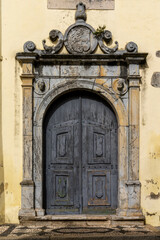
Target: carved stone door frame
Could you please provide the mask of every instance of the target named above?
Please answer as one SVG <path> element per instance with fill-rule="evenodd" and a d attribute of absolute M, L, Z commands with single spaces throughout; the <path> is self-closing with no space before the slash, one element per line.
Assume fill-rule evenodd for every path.
<path fill-rule="evenodd" d="M 83 4 L 77 6 L 76 18 L 77 22 L 67 29 L 64 39 L 64 43 L 70 54 L 57 54 L 59 50 L 63 47 L 63 34 L 56 30 L 51 30 L 50 35 L 51 41 L 55 41 L 58 37 L 58 44 L 54 47 L 48 47 L 43 40 L 44 50 L 37 50 L 34 42 L 27 42 L 24 46 L 24 52 L 17 54 L 16 58 L 22 65 L 22 73 L 21 77 L 22 81 L 23 97 L 23 179 L 21 183 L 22 190 L 21 203 L 21 208 L 19 215 L 21 221 L 30 220 L 38 220 L 47 219 L 43 205 L 43 120 L 46 112 L 51 103 L 60 96 L 70 91 L 79 90 L 83 90 L 91 91 L 99 95 L 107 101 L 111 105 L 117 117 L 118 124 L 118 207 L 116 215 L 111 217 L 114 220 L 144 220 L 141 208 L 140 200 L 141 196 L 141 185 L 139 179 L 139 102 L 141 77 L 139 71 L 140 65 L 145 63 L 147 55 L 146 53 L 138 53 L 138 49 L 136 44 L 132 42 L 128 43 L 125 50 L 118 51 L 118 42 L 112 50 L 104 44 L 104 40 L 112 38 L 110 32 L 106 31 L 104 35 L 95 39 L 93 35 L 94 29 L 89 25 L 85 23 L 86 17 Z M 77 31 L 83 32 L 84 34 L 77 48 L 74 41 L 72 43 L 71 37 L 76 35 Z M 98 43 L 104 54 L 91 54 L 96 50 Z M 92 35 L 91 38 L 85 39 L 86 34 Z M 92 44 L 88 42 L 93 37 Z M 79 12 L 80 7 L 83 11 Z"/>

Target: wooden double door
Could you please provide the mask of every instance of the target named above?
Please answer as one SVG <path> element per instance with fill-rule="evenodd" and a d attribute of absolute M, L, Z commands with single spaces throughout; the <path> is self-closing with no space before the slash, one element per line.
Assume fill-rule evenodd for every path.
<path fill-rule="evenodd" d="M 44 205 L 47 214 L 81 214 L 85 213 L 94 214 L 104 214 L 112 212 L 117 206 L 118 171 L 117 154 L 118 143 L 117 142 L 117 123 L 116 116 L 108 103 L 94 93 L 78 91 L 64 95 L 51 105 L 46 115 L 44 123 Z"/>

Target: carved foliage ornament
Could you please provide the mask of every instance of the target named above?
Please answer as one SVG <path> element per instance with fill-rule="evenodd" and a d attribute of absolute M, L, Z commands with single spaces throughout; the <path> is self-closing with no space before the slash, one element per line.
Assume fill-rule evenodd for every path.
<path fill-rule="evenodd" d="M 35 44 L 31 41 L 26 42 L 24 45 L 24 52 L 32 52 L 36 53 L 40 55 L 45 55 L 49 54 L 50 55 L 58 53 L 62 48 L 64 45 L 70 54 L 89 54 L 94 53 L 98 45 L 99 45 L 100 49 L 106 54 L 117 53 L 117 54 L 127 52 L 133 53 L 138 52 L 138 48 L 136 44 L 134 42 L 130 42 L 126 45 L 125 50 L 118 50 L 118 43 L 116 40 L 115 45 L 113 48 L 108 48 L 110 47 L 106 46 L 112 42 L 112 34 L 110 31 L 106 30 L 102 32 L 97 37 L 96 32 L 94 28 L 88 24 L 86 22 L 87 17 L 86 12 L 86 6 L 81 2 L 75 7 L 77 8 L 75 16 L 76 23 L 70 26 L 66 31 L 64 35 L 58 30 L 54 30 L 50 31 L 49 35 L 49 39 L 53 45 L 55 41 L 56 43 L 57 44 L 50 46 L 46 45 L 46 40 L 42 41 L 43 46 L 44 50 L 39 50 L 37 49 Z"/>

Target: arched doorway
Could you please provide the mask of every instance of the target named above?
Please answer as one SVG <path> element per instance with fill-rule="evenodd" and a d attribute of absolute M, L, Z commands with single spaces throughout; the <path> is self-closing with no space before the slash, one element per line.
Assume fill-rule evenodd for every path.
<path fill-rule="evenodd" d="M 43 128 L 44 152 L 44 207 L 47 214 L 80 214 L 84 213 L 103 214 L 110 213 L 117 208 L 118 182 L 118 162 L 117 158 L 118 144 L 118 126 L 115 114 L 109 104 L 97 95 L 87 91 L 75 91 L 64 95 L 57 99 L 49 108 L 45 116 Z"/>

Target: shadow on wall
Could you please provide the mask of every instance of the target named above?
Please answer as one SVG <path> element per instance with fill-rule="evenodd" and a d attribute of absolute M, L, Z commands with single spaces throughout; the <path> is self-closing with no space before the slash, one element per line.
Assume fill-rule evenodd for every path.
<path fill-rule="evenodd" d="M 2 148 L 3 150 L 2 141 L 2 65 L 1 48 L 1 11 L 0 14 L 0 223 L 4 223 L 5 221 L 5 202 L 4 185 L 4 174 L 3 157 L 3 153 Z M 0 10 L 1 8 L 1 0 L 0 2 Z"/>

